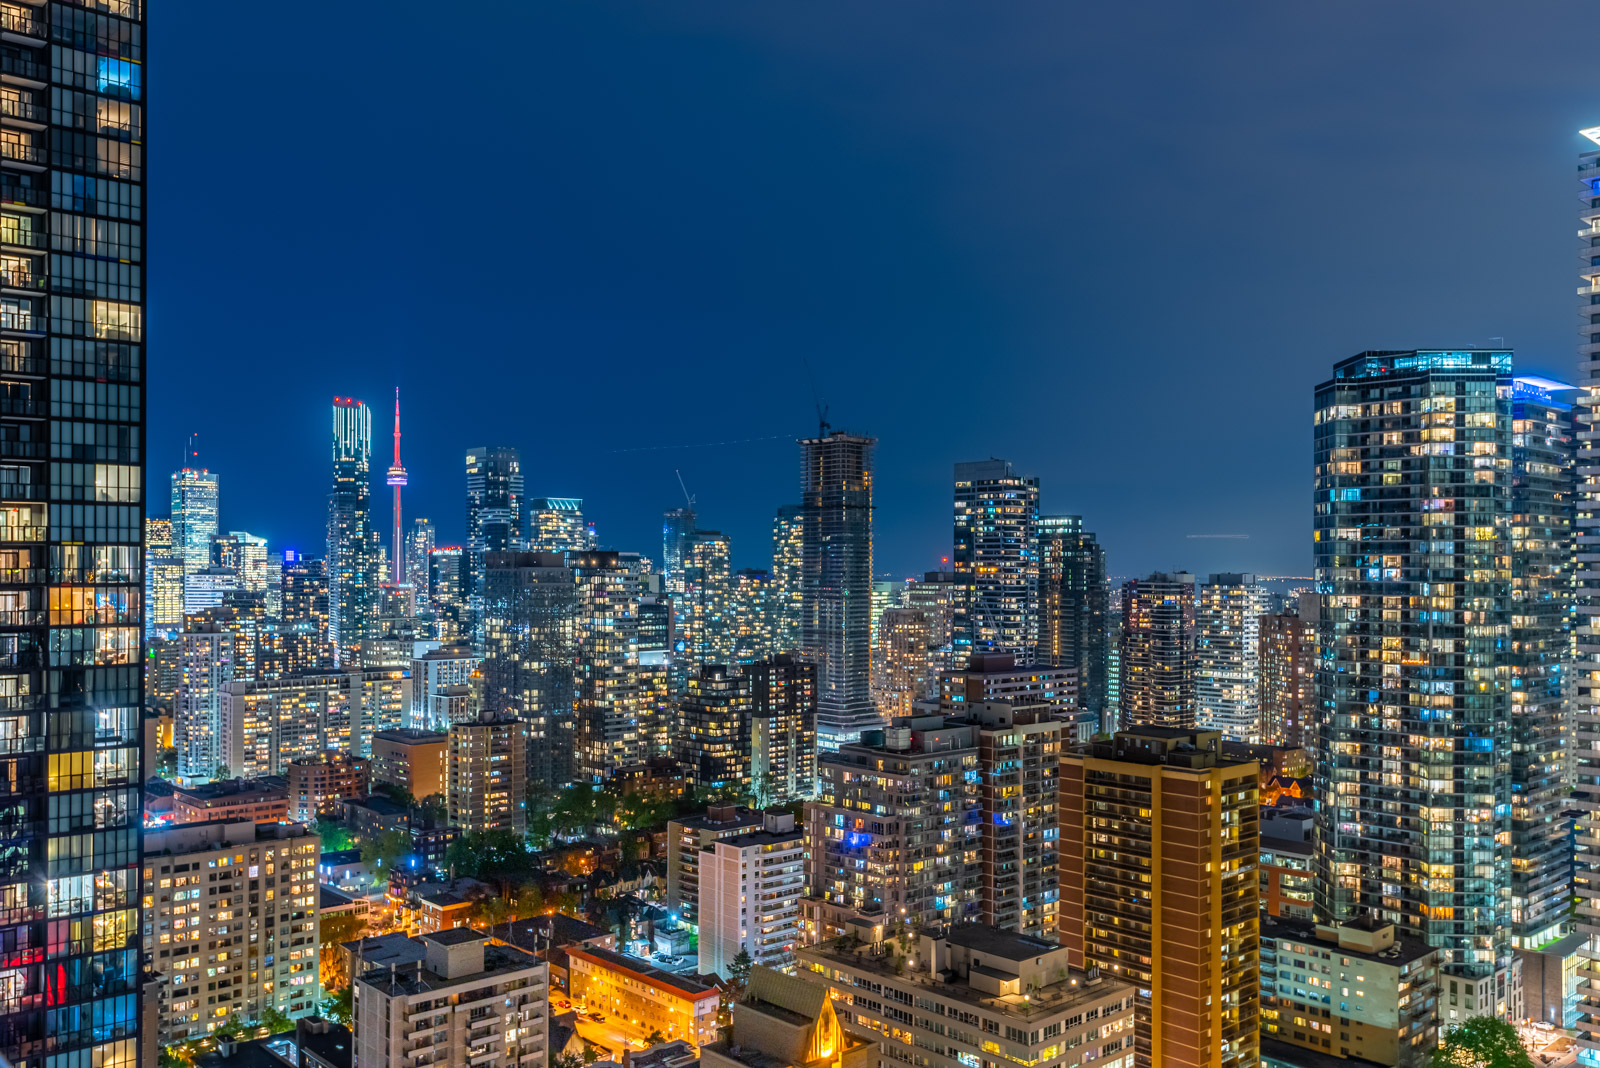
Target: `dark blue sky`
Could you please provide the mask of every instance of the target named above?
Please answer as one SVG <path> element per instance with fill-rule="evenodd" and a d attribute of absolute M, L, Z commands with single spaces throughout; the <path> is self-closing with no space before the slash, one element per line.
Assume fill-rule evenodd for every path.
<path fill-rule="evenodd" d="M 165 480 L 191 430 L 222 479 L 224 525 L 320 554 L 332 396 L 356 395 L 375 405 L 384 433 L 392 387 L 404 391 L 409 515 L 431 515 L 449 540 L 464 534 L 464 447 L 501 441 L 522 447 L 529 494 L 582 496 L 606 546 L 660 553 L 660 511 L 681 502 L 674 467 L 697 496 L 703 525 L 731 533 L 738 566 L 767 564 L 772 510 L 796 498 L 797 449 L 788 439 L 676 451 L 654 447 L 813 432 L 807 359 L 836 425 L 877 435 L 879 569 L 901 575 L 932 567 L 949 549 L 951 464 L 996 454 L 1041 477 L 1045 511 L 1082 513 L 1121 574 L 1161 567 L 1309 573 L 1311 390 L 1336 360 L 1367 348 L 1508 343 L 1525 369 L 1573 379 L 1577 129 L 1600 122 L 1588 36 L 1594 9 L 1577 3 L 1111 4 L 419 3 L 323 4 L 271 18 L 249 4 L 155 4 L 150 19 L 150 430 L 153 513 L 164 514 Z M 1248 533 L 1249 541 L 1190 541 L 1193 533 Z"/>

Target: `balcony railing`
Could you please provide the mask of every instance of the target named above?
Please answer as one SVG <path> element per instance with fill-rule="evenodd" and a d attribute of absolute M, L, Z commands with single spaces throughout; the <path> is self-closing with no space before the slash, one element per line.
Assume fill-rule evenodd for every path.
<path fill-rule="evenodd" d="M 31 101 L 18 98 L 0 98 L 0 116 L 34 122 L 44 122 L 43 109 L 39 108 Z"/>
<path fill-rule="evenodd" d="M 42 526 L 0 525 L 0 543 L 22 543 L 45 542 L 48 537 L 48 527 Z"/>
<path fill-rule="evenodd" d="M 44 249 L 47 245 L 46 234 L 41 231 L 13 226 L 0 228 L 0 245 L 7 245 L 35 249 Z"/>
<path fill-rule="evenodd" d="M 44 275 L 36 273 L 30 269 L 14 268 L 0 268 L 0 286 L 23 289 L 41 289 L 45 287 L 46 279 Z"/>
<path fill-rule="evenodd" d="M 45 158 L 45 154 L 42 147 L 17 141 L 0 141 L 0 157 L 27 163 L 42 164 Z"/>
<path fill-rule="evenodd" d="M 41 402 L 31 397 L 15 396 L 0 396 L 0 414 L 19 415 L 43 415 L 44 406 Z"/>
<path fill-rule="evenodd" d="M 7 8 L 0 8 L 0 30 L 42 39 L 45 33 L 31 12 Z"/>
<path fill-rule="evenodd" d="M 0 73 L 13 75 L 36 81 L 45 81 L 48 77 L 48 71 L 45 65 L 38 62 L 29 56 L 0 51 Z"/>
<path fill-rule="evenodd" d="M 43 332 L 43 316 L 36 319 L 32 311 L 0 309 L 0 330 L 8 330 L 22 332 Z"/>

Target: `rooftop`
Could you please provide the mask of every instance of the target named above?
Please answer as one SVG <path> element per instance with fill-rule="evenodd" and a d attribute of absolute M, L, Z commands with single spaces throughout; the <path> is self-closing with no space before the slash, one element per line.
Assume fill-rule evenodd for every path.
<path fill-rule="evenodd" d="M 1375 962 L 1398 968 L 1438 951 L 1420 939 L 1395 931 L 1392 946 L 1400 951 L 1395 954 L 1389 951 L 1367 952 L 1348 944 L 1342 945 L 1334 938 L 1318 937 L 1318 926 L 1311 922 L 1282 917 L 1273 918 L 1263 917 L 1260 926 L 1260 939 L 1290 940 L 1327 950 L 1340 956 Z M 1369 932 L 1386 925 L 1364 918 L 1344 922 L 1343 927 Z M 1331 931 L 1335 929 L 1324 927 L 1323 931 Z"/>
<path fill-rule="evenodd" d="M 558 946 L 575 944 L 611 937 L 611 932 L 562 913 L 511 922 L 492 927 L 489 932 L 492 937 L 529 951 L 553 945 Z"/>
<path fill-rule="evenodd" d="M 680 993 L 687 997 L 696 999 L 717 993 L 715 987 L 686 976 L 668 972 L 649 964 L 644 960 L 601 947 L 585 945 L 569 947 L 568 952 L 569 957 L 583 957 L 611 969 L 622 970 L 660 986 Z"/>
<path fill-rule="evenodd" d="M 373 737 L 375 742 L 380 740 L 405 744 L 443 744 L 447 739 L 447 733 L 416 728 L 398 728 L 376 732 Z"/>
<path fill-rule="evenodd" d="M 423 939 L 445 946 L 454 946 L 482 940 L 487 940 L 489 936 L 470 928 L 455 928 L 421 935 Z"/>
<path fill-rule="evenodd" d="M 243 800 L 256 795 L 272 796 L 279 795 L 287 799 L 288 787 L 287 779 L 280 776 L 268 776 L 252 780 L 236 779 L 226 780 L 187 787 L 174 787 L 174 795 L 180 798 L 204 802 L 235 798 Z"/>
<path fill-rule="evenodd" d="M 1016 933 L 981 924 L 961 924 L 950 928 L 945 938 L 948 943 L 1013 961 L 1025 961 L 1063 949 L 1061 944 L 1035 937 Z"/>
<path fill-rule="evenodd" d="M 357 864 L 361 862 L 361 852 L 360 848 L 321 852 L 319 863 L 323 865 L 336 865 L 341 866 L 351 864 Z"/>
<path fill-rule="evenodd" d="M 488 943 L 484 945 L 484 970 L 453 978 L 443 976 L 429 969 L 421 958 L 405 967 L 391 966 L 368 967 L 358 981 L 388 996 L 413 996 L 478 983 L 490 978 L 505 976 L 543 966 L 543 962 L 531 954 L 507 945 Z M 480 933 L 467 931 L 468 938 L 484 938 Z M 435 936 L 425 936 L 436 941 Z"/>
<path fill-rule="evenodd" d="M 383 816 L 395 816 L 408 814 L 409 810 L 406 806 L 398 804 L 383 795 L 373 795 L 363 798 L 345 800 L 345 804 L 354 807 L 359 807 Z"/>
<path fill-rule="evenodd" d="M 876 952 L 871 945 L 850 949 L 842 939 L 820 945 L 800 948 L 796 951 L 801 959 L 812 957 L 870 973 L 889 983 L 924 988 L 929 994 L 1027 1021 L 1058 1014 L 1068 1009 L 1130 994 L 1132 986 L 1105 977 L 1089 978 L 1082 973 L 1072 972 L 1067 980 L 1031 990 L 1030 995 L 992 995 L 975 989 L 957 976 L 947 982 L 929 972 L 925 961 L 919 961 L 921 968 L 906 968 L 903 974 L 897 971 L 893 954 Z"/>

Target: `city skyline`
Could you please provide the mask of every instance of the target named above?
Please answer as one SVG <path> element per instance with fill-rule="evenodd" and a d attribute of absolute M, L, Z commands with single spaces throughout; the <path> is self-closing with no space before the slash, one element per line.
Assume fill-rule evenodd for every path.
<path fill-rule="evenodd" d="M 747 11 L 650 12 L 630 29 L 615 13 L 516 9 L 463 90 L 485 104 L 465 111 L 431 99 L 415 121 L 460 127 L 465 140 L 511 121 L 541 127 L 540 150 L 514 145 L 497 164 L 530 177 L 493 231 L 456 233 L 467 246 L 415 245 L 362 221 L 353 300 L 438 310 L 374 321 L 313 308 L 290 357 L 246 336 L 225 368 L 187 380 L 177 367 L 203 358 L 244 291 L 287 302 L 292 228 L 232 211 L 237 199 L 271 195 L 244 153 L 254 144 L 204 88 L 216 68 L 197 28 L 166 20 L 168 106 L 157 115 L 167 168 L 154 193 L 169 225 L 157 236 L 152 316 L 169 333 L 151 384 L 151 456 L 176 458 L 189 432 L 200 431 L 201 464 L 221 472 L 235 508 L 263 502 L 227 524 L 313 553 L 321 510 L 318 495 L 284 491 L 320 481 L 320 422 L 329 395 L 355 395 L 380 410 L 398 385 L 407 395 L 407 512 L 439 523 L 442 544 L 460 543 L 460 451 L 486 440 L 519 445 L 527 459 L 528 494 L 582 497 L 605 545 L 646 551 L 660 511 L 682 503 L 674 471 L 681 470 L 708 527 L 731 535 L 736 567 L 760 563 L 771 510 L 787 502 L 793 442 L 816 427 L 806 362 L 833 424 L 879 438 L 878 572 L 917 574 L 944 556 L 950 465 L 1000 455 L 1040 478 L 1043 512 L 1081 515 L 1105 546 L 1112 575 L 1168 570 L 1309 574 L 1304 395 L 1331 362 L 1367 348 L 1485 344 L 1502 335 L 1527 370 L 1573 380 L 1563 289 L 1570 192 L 1557 180 L 1600 110 L 1580 78 L 1567 7 L 1535 13 L 1508 34 L 1450 8 L 1451 35 L 1438 36 L 1439 4 L 1386 13 L 1394 33 L 1373 37 L 1328 12 L 1268 12 L 1258 27 L 1190 15 L 1144 39 L 1150 54 L 1119 72 L 1093 46 L 1131 30 L 1123 13 L 996 15 L 972 49 L 958 48 L 965 20 L 923 19 L 888 56 L 872 44 L 904 29 L 891 11 L 842 13 L 839 31 Z M 242 108 L 310 108 L 327 92 L 380 112 L 373 61 L 331 51 L 347 31 L 394 55 L 404 6 L 375 28 L 333 12 L 327 34 L 287 44 L 250 36 L 237 60 L 316 72 L 311 79 L 242 87 Z M 332 197 L 370 200 L 372 220 L 426 191 L 428 180 L 400 174 L 372 182 L 361 150 L 322 125 L 283 147 L 286 168 L 318 173 Z M 923 424 L 940 382 L 993 361 L 1043 376 L 1010 407 L 950 426 L 931 447 Z M 655 382 L 663 413 L 708 403 L 707 434 L 669 416 L 621 424 L 599 440 L 578 422 L 592 368 Z M 1178 449 L 1203 477 L 1174 479 L 1160 511 L 1119 494 Z M 566 116 L 567 82 L 615 53 L 632 80 Z M 1296 219 L 1326 229 L 1314 284 L 1279 266 L 1297 255 Z M 1158 301 L 1149 250 L 1171 241 L 1179 263 L 1207 263 Z M 248 366 L 272 377 L 269 405 L 217 404 Z M 435 296 L 408 263 L 424 257 L 455 264 L 455 285 Z M 1479 62 L 1498 71 L 1496 90 L 1431 91 Z M 199 268 L 219 230 L 255 249 L 250 258 Z M 1371 56 L 1377 75 L 1350 86 L 1339 48 Z M 370 130 L 374 150 L 397 144 L 411 127 L 386 120 Z M 1253 68 L 1246 82 L 1219 88 L 1211 63 Z M 1446 183 L 1436 180 L 1439 154 L 1470 139 Z M 526 113 L 495 104 L 514 69 Z M 1033 37 L 1063 41 L 1071 63 L 1048 62 Z M 665 450 L 658 446 L 770 437 L 731 448 Z M 983 85 L 992 106 L 966 107 L 956 85 Z M 214 166 L 241 175 L 226 195 L 205 183 Z M 682 81 L 670 102 L 638 89 L 664 78 Z M 1270 42 L 1285 58 L 1265 68 L 1243 60 Z M 1189 541 L 1189 534 L 1250 533 L 1250 541 Z M 541 62 L 524 63 L 512 43 L 532 40 Z M 476 360 L 480 376 L 440 372 Z M 1252 419 L 1217 419 L 1237 402 Z M 611 124 L 603 145 L 585 131 Z"/>

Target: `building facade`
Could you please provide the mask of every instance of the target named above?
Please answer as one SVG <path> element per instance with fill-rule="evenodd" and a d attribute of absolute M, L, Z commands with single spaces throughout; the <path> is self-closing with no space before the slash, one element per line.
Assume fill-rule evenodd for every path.
<path fill-rule="evenodd" d="M 1195 577 L 1185 573 L 1154 573 L 1148 577 L 1125 583 L 1122 590 L 1119 697 L 1121 723 L 1128 726 L 1157 726 L 1192 729 L 1196 722 L 1195 693 Z"/>
<path fill-rule="evenodd" d="M 756 965 L 786 970 L 793 966 L 793 954 L 801 936 L 800 901 L 804 888 L 804 836 L 791 813 L 775 811 L 766 814 L 761 829 L 713 841 L 699 857 L 698 973 L 733 978 L 733 961 L 745 952 Z"/>
<path fill-rule="evenodd" d="M 1038 639 L 1039 562 L 1038 558 L 1039 480 L 1017 474 L 1007 461 L 994 459 L 954 465 L 954 530 L 952 562 L 963 596 L 955 607 L 954 641 L 957 658 L 978 653 L 1010 653 L 1021 663 L 1031 663 Z"/>
<path fill-rule="evenodd" d="M 321 840 L 301 825 L 215 820 L 146 832 L 142 891 L 146 901 L 142 926 L 147 954 L 161 985 L 159 1039 L 164 1046 L 208 1036 L 232 1017 L 257 1020 L 270 1008 L 294 1018 L 316 1013 L 319 999 L 320 922 L 317 867 Z"/>
<path fill-rule="evenodd" d="M 831 751 L 859 738 L 862 730 L 877 728 L 882 722 L 871 698 L 870 619 L 873 546 L 872 528 L 873 480 L 871 457 L 874 439 L 824 429 L 822 436 L 802 440 L 801 567 L 800 653 L 818 664 L 818 749 Z"/>
<path fill-rule="evenodd" d="M 724 665 L 712 664 L 701 668 L 688 679 L 688 687 L 679 702 L 680 725 L 677 760 L 687 769 L 691 789 L 717 791 L 729 788 L 746 789 L 750 784 L 750 737 L 753 706 L 749 679 Z"/>
<path fill-rule="evenodd" d="M 1285 746 L 1304 746 L 1314 738 L 1315 677 L 1317 654 L 1317 596 L 1309 593 L 1299 599 L 1297 611 L 1262 615 L 1258 623 L 1259 706 L 1262 726 L 1262 742 Z"/>
<path fill-rule="evenodd" d="M 1226 738 L 1254 743 L 1263 740 L 1259 702 L 1259 620 L 1266 607 L 1266 591 L 1253 574 L 1223 573 L 1213 574 L 1197 589 L 1195 638 L 1195 692 L 1196 724 L 1200 729 L 1221 731 Z"/>
<path fill-rule="evenodd" d="M 511 712 L 528 722 L 531 735 L 527 779 L 541 790 L 555 789 L 573 779 L 575 740 L 572 715 L 574 696 L 574 624 L 577 608 L 577 587 L 562 554 L 493 551 L 485 554 L 482 611 L 484 700 L 486 709 Z"/>
<path fill-rule="evenodd" d="M 1078 674 L 1080 707 L 1102 713 L 1107 703 L 1109 623 L 1104 551 L 1093 534 L 1083 530 L 1079 515 L 1040 516 L 1038 528 L 1039 606 L 1039 638 L 1032 661 L 1041 666 L 1076 668 Z"/>
<path fill-rule="evenodd" d="M 185 467 L 172 474 L 170 482 L 170 517 L 173 553 L 181 560 L 186 574 L 211 565 L 211 540 L 218 533 L 220 510 L 220 479 L 217 473 Z"/>
<path fill-rule="evenodd" d="M 525 517 L 524 480 L 518 448 L 500 445 L 467 449 L 465 458 L 467 542 L 465 548 L 463 573 L 465 626 L 470 627 L 475 642 L 483 641 L 478 623 L 483 603 L 487 552 L 508 552 L 525 549 L 524 521 Z"/>
<path fill-rule="evenodd" d="M 1254 1066 L 1259 1058 L 1259 842 L 1257 766 L 1252 762 L 1231 762 L 1220 756 L 1221 734 L 1166 727 L 1139 727 L 1060 759 L 1060 937 L 1073 967 L 1095 968 L 1136 988 L 1134 1062 L 1136 1068 L 1163 1068 L 1170 1065 Z"/>
<path fill-rule="evenodd" d="M 816 791 L 816 727 L 817 702 L 816 665 L 786 653 L 741 668 L 750 685 L 751 705 L 748 737 L 749 773 L 758 804 L 785 804 L 813 797 Z"/>
<path fill-rule="evenodd" d="M 378 535 L 371 514 L 371 411 L 364 403 L 350 398 L 335 398 L 332 407 L 332 484 L 328 506 L 326 563 L 329 606 L 329 635 L 335 664 L 345 667 L 359 664 L 356 652 L 360 642 L 371 633 L 377 613 L 377 588 L 383 577 L 379 562 Z"/>
<path fill-rule="evenodd" d="M 485 711 L 476 722 L 454 724 L 448 729 L 445 800 L 450 824 L 469 832 L 508 831 L 520 838 L 526 832 L 526 763 L 530 745 L 530 728 L 526 721 L 513 715 Z"/>
<path fill-rule="evenodd" d="M 576 945 L 567 947 L 569 987 L 572 998 L 593 1013 L 603 1013 L 634 1021 L 637 1028 L 663 1034 L 669 1041 L 682 1039 L 697 1046 L 710 1044 L 718 1039 L 719 990 L 693 977 L 666 972 L 633 957 L 596 945 Z"/>
<path fill-rule="evenodd" d="M 447 733 L 440 731 L 401 728 L 376 732 L 373 737 L 371 771 L 374 785 L 385 784 L 404 790 L 417 800 L 444 795 Z"/>
<path fill-rule="evenodd" d="M 1439 949 L 1443 971 L 1473 985 L 1475 1002 L 1508 1005 L 1511 988 L 1511 854 L 1512 820 L 1510 661 L 1504 650 L 1511 633 L 1511 352 L 1502 350 L 1368 352 L 1340 362 L 1315 394 L 1315 556 L 1318 591 L 1323 597 L 1318 629 L 1316 797 L 1328 799 L 1317 808 L 1318 919 L 1343 924 L 1370 915 Z"/>

